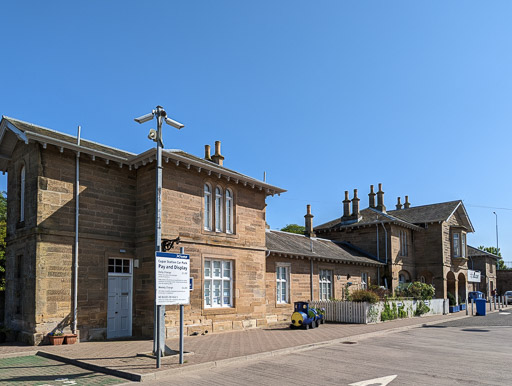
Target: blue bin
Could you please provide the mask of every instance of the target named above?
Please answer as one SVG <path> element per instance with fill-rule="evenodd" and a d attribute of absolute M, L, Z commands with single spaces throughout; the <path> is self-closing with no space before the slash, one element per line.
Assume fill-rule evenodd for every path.
<path fill-rule="evenodd" d="M 476 309 L 477 315 L 481 316 L 485 316 L 486 314 L 486 300 L 484 299 L 475 299 Z"/>

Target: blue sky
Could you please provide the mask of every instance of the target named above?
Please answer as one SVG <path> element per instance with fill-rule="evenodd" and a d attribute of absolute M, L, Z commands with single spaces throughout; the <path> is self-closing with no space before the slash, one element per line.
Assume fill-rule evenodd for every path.
<path fill-rule="evenodd" d="M 0 113 L 74 135 L 81 124 L 82 137 L 134 152 L 142 152 L 153 145 L 146 137 L 149 126 L 136 124 L 132 118 L 146 113 L 159 104 L 166 108 L 170 116 L 187 125 L 181 132 L 168 127 L 163 137 L 167 148 L 179 148 L 201 157 L 205 145 L 221 139 L 225 166 L 260 179 L 266 170 L 268 182 L 288 190 L 286 194 L 268 199 L 267 221 L 274 230 L 290 223 L 303 224 L 306 204 L 311 203 L 316 225 L 342 215 L 343 191 L 358 188 L 362 207 L 366 207 L 369 185 L 383 183 L 387 208 L 394 208 L 397 196 L 409 195 L 412 206 L 463 199 L 476 231 L 468 240 L 470 245 L 496 245 L 494 210 L 498 214 L 500 245 L 506 260 L 512 261 L 512 205 L 509 200 L 512 184 L 509 174 L 512 113 L 512 3 L 508 1 L 248 1 L 197 1 L 21 1 L 1 3 Z M 5 176 L 0 182 L 0 188 L 5 189 Z"/>

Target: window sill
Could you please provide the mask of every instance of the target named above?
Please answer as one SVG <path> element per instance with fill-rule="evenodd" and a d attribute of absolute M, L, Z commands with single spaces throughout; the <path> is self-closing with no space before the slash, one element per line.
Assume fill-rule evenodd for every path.
<path fill-rule="evenodd" d="M 290 303 L 276 303 L 276 308 L 284 308 L 292 306 L 292 304 Z"/>
<path fill-rule="evenodd" d="M 227 238 L 238 239 L 238 235 L 235 233 L 219 232 L 211 230 L 203 229 L 202 232 L 202 234 L 206 235 L 211 236 L 222 238 Z"/>

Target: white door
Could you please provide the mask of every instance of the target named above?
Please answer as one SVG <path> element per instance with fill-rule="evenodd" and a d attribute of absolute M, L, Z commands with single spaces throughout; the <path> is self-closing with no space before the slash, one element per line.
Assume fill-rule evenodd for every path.
<path fill-rule="evenodd" d="M 109 259 L 108 288 L 107 330 L 107 339 L 123 337 L 128 337 L 132 335 L 132 286 L 131 259 Z"/>

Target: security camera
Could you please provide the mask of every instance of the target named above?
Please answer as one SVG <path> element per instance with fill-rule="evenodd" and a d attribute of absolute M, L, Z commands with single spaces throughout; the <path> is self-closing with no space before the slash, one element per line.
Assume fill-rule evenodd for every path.
<path fill-rule="evenodd" d="M 144 123 L 153 119 L 153 112 L 148 114 L 147 114 L 140 117 L 133 119 L 140 124 Z"/>
<path fill-rule="evenodd" d="M 184 125 L 167 117 L 166 116 L 165 121 L 166 123 L 171 126 L 177 129 L 180 129 L 184 127 Z"/>
<path fill-rule="evenodd" d="M 156 142 L 157 140 L 157 131 L 154 129 L 150 129 L 148 136 L 149 139 Z"/>

